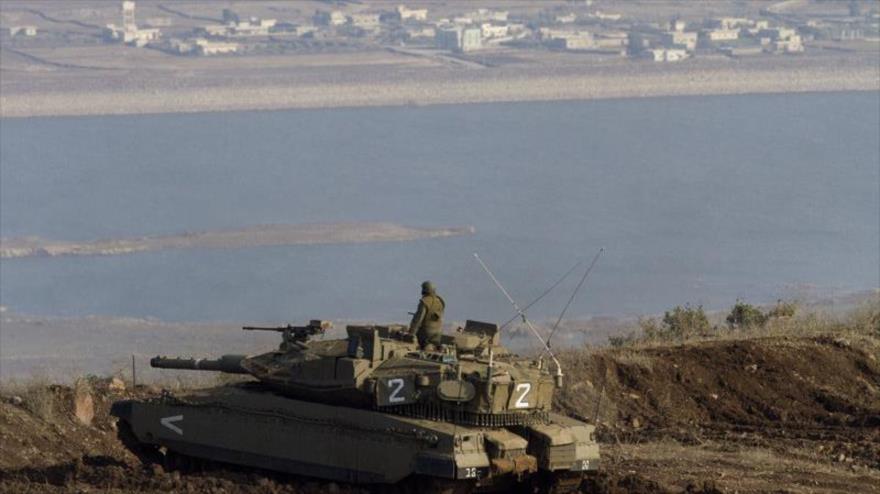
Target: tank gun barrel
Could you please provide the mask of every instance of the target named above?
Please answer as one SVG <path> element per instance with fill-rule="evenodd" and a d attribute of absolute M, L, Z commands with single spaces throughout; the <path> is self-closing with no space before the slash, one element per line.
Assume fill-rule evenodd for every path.
<path fill-rule="evenodd" d="M 235 374 L 245 374 L 249 373 L 245 369 L 241 367 L 241 362 L 247 357 L 244 355 L 224 355 L 217 359 L 207 359 L 181 358 L 157 356 L 150 360 L 151 367 L 169 369 L 195 370 L 212 371 Z"/>

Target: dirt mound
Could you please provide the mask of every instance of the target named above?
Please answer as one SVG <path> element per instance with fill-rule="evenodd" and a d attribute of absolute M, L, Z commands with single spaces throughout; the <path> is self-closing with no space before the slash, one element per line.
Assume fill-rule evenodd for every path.
<path fill-rule="evenodd" d="M 110 403 L 123 396 L 136 396 L 132 393 L 111 391 L 111 379 L 92 379 L 78 382 L 74 387 L 55 385 L 32 385 L 19 390 L 4 390 L 0 407 L 0 442 L 3 446 L 0 456 L 0 472 L 7 472 L 18 469 L 48 467 L 77 461 L 87 455 L 96 454 L 114 457 L 120 462 L 133 463 L 138 460 L 117 441 L 115 421 L 109 414 Z"/>
<path fill-rule="evenodd" d="M 598 421 L 598 435 L 603 444 L 603 463 L 606 473 L 617 479 L 634 474 L 655 482 L 661 490 L 694 490 L 704 482 L 712 482 L 708 488 L 742 492 L 776 491 L 880 492 L 880 341 L 870 337 L 846 338 L 828 336 L 811 338 L 776 337 L 714 341 L 646 347 L 572 351 L 560 355 L 568 372 L 568 385 L 557 397 L 557 405 L 570 415 Z"/>
<path fill-rule="evenodd" d="M 855 345 L 842 337 L 790 338 L 785 337 L 726 341 L 714 341 L 634 349 L 610 349 L 593 352 L 570 352 L 563 355 L 571 384 L 558 397 L 558 405 L 570 414 L 592 418 L 599 406 L 601 422 L 610 428 L 645 430 L 683 426 L 708 426 L 731 423 L 744 428 L 789 425 L 825 428 L 843 427 L 880 428 L 880 349 L 874 340 L 864 340 Z"/>

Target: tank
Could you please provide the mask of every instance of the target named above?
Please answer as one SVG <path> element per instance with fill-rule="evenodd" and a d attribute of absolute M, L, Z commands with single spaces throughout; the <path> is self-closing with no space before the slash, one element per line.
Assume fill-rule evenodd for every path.
<path fill-rule="evenodd" d="M 112 408 L 130 447 L 160 453 L 165 457 L 202 459 L 357 484 L 394 484 L 411 482 L 457 492 L 507 490 L 519 487 L 546 492 L 573 492 L 599 465 L 599 450 L 592 425 L 552 412 L 553 392 L 562 384 L 561 368 L 540 358 L 520 358 L 501 346 L 497 324 L 470 321 L 443 337 L 441 346 L 424 350 L 404 325 L 347 325 L 345 338 L 329 339 L 323 337 L 331 323 L 314 319 L 304 326 L 243 329 L 279 331 L 282 341 L 277 349 L 256 356 L 224 355 L 216 359 L 156 357 L 151 360 L 152 367 L 249 375 L 244 381 L 179 395 L 164 392 L 159 398 L 115 402 Z"/>

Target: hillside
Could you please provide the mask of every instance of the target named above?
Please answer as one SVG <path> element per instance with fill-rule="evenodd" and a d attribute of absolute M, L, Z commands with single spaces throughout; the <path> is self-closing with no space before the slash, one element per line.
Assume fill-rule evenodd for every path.
<path fill-rule="evenodd" d="M 570 350 L 562 355 L 568 372 L 566 389 L 558 396 L 557 406 L 566 413 L 593 421 L 597 414 L 603 451 L 603 471 L 592 485 L 584 485 L 585 492 L 880 492 L 880 340 L 869 335 L 845 333 L 812 337 L 773 336 L 586 350 Z M 357 488 L 262 473 L 218 470 L 187 474 L 167 473 L 157 466 L 140 464 L 116 438 L 114 425 L 106 412 L 114 399 L 159 393 L 156 387 L 139 387 L 134 393 L 117 380 L 91 378 L 73 387 L 39 384 L 5 386 L 0 407 L 0 492 L 217 492 L 236 493 L 361 492 Z"/>
<path fill-rule="evenodd" d="M 635 471 L 641 479 L 657 483 L 658 492 L 707 485 L 725 492 L 880 492 L 880 340 L 858 335 L 836 336 L 826 335 L 813 337 L 769 337 L 707 341 L 683 344 L 570 352 L 564 355 L 570 385 L 558 398 L 558 406 L 570 414 L 595 419 L 597 408 L 607 472 L 623 477 Z"/>

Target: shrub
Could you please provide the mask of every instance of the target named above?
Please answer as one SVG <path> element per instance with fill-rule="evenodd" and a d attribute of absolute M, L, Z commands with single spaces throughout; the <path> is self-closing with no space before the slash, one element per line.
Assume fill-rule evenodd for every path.
<path fill-rule="evenodd" d="M 638 325 L 643 334 L 642 339 L 649 340 L 659 340 L 663 339 L 667 336 L 664 328 L 660 326 L 656 319 L 652 318 L 639 318 Z"/>
<path fill-rule="evenodd" d="M 726 318 L 726 322 L 731 329 L 741 329 L 758 328 L 763 327 L 767 320 L 768 316 L 763 313 L 756 307 L 738 299 Z"/>
<path fill-rule="evenodd" d="M 849 315 L 846 322 L 853 329 L 857 331 L 874 335 L 880 338 L 880 299 L 875 299 L 864 303 L 854 309 Z"/>
<path fill-rule="evenodd" d="M 781 318 L 786 317 L 790 318 L 794 316 L 796 312 L 797 306 L 794 302 L 783 302 L 781 299 L 777 301 L 776 306 L 769 310 L 766 315 L 767 319 L 774 318 Z"/>
<path fill-rule="evenodd" d="M 46 421 L 52 421 L 55 419 L 57 406 L 55 393 L 49 380 L 41 376 L 29 378 L 26 382 L 14 382 L 4 384 L 0 393 L 5 398 L 10 398 L 14 396 L 20 399 L 20 406 L 35 416 Z"/>
<path fill-rule="evenodd" d="M 676 306 L 672 311 L 666 311 L 663 318 L 664 332 L 673 337 L 683 339 L 695 336 L 705 336 L 710 333 L 711 327 L 707 317 L 701 305 L 694 308 L 686 304 L 684 307 L 680 306 Z"/>

